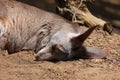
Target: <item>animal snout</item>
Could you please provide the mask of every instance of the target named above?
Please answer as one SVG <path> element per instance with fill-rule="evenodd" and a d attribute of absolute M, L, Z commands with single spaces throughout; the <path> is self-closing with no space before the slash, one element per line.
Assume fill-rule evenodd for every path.
<path fill-rule="evenodd" d="M 50 53 L 37 53 L 36 57 L 35 55 L 35 60 L 38 61 L 45 61 L 50 60 L 54 58 L 52 54 Z"/>

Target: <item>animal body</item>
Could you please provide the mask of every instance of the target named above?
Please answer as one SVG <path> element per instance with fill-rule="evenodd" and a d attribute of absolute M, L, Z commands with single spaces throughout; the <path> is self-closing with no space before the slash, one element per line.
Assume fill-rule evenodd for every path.
<path fill-rule="evenodd" d="M 59 16 L 52 13 L 47 12 L 36 8 L 13 0 L 0 0 L 0 49 L 3 50 L 7 49 L 9 53 L 12 53 L 17 52 L 23 50 L 32 50 L 36 52 L 36 60 L 54 60 L 52 59 L 59 60 L 67 60 L 71 59 L 75 57 L 88 58 L 102 58 L 106 56 L 106 52 L 100 49 L 97 49 L 83 46 L 83 44 L 86 39 L 96 27 L 96 26 L 91 28 L 86 31 L 80 30 L 78 25 L 72 23 L 66 20 Z"/>

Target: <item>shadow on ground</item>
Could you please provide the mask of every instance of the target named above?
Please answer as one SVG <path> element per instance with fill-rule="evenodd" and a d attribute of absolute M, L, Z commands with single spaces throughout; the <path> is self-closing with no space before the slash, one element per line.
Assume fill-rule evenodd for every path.
<path fill-rule="evenodd" d="M 112 23 L 115 29 L 115 32 L 119 34 L 120 34 L 120 8 L 119 10 L 120 6 L 120 0 L 113 0 L 115 1 L 111 0 L 95 0 L 97 1 L 93 4 L 88 4 L 88 6 L 91 12 L 98 17 L 102 18 L 103 19 Z"/>

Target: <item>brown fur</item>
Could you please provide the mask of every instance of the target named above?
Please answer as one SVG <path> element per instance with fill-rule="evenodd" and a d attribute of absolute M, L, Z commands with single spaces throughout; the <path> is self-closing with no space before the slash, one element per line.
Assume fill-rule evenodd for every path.
<path fill-rule="evenodd" d="M 23 45 L 27 45 L 27 41 L 31 39 L 32 38 L 37 34 L 39 34 L 43 31 L 39 29 L 42 29 L 42 27 L 46 26 L 46 28 L 52 27 L 52 31 L 49 30 L 51 35 L 56 31 L 61 28 L 62 28 L 64 24 L 70 25 L 70 27 L 73 27 L 73 25 L 69 24 L 68 21 L 67 21 L 60 17 L 54 14 L 43 11 L 31 6 L 23 4 L 19 2 L 8 0 L 0 0 L 0 6 L 2 5 L 2 7 L 0 7 L 0 11 L 1 12 L 5 12 L 1 14 L 0 14 L 0 18 L 7 29 L 7 31 L 4 35 L 8 36 L 7 37 L 7 43 L 4 45 L 6 46 L 5 49 L 7 49 L 10 53 L 21 50 L 24 46 L 25 49 L 27 49 L 27 47 Z M 35 41 L 33 44 L 35 46 L 37 45 Z M 35 48 L 34 46 L 34 50 L 36 50 Z M 33 47 L 28 47 L 31 48 Z M 50 26 L 49 24 L 50 22 Z M 64 27 L 66 27 L 65 25 Z M 71 30 L 73 30 L 72 28 Z M 47 32 L 46 30 L 45 32 Z M 43 47 L 42 45 L 41 47 Z M 6 9 L 3 9 L 4 8 Z M 5 10 L 7 11 L 4 11 Z M 57 24 L 54 24 L 55 23 Z"/>
<path fill-rule="evenodd" d="M 79 30 L 79 26 L 69 22 L 61 17 L 56 15 L 52 13 L 46 12 L 44 11 L 28 5 L 22 4 L 24 3 L 17 2 L 13 0 L 0 0 L 0 49 L 7 49 L 9 53 L 11 53 L 23 50 L 32 50 L 36 52 L 37 53 L 36 58 L 36 59 L 41 60 L 53 60 L 51 59 L 63 60 L 72 59 L 70 58 L 81 56 L 80 52 L 81 53 L 87 57 L 88 57 L 86 54 L 90 53 L 89 56 L 89 58 L 95 57 L 100 58 L 104 57 L 106 55 L 104 51 L 97 49 L 96 49 L 87 48 L 82 45 L 84 41 L 91 33 L 95 28 L 94 27 L 83 33 L 83 30 Z M 82 42 L 78 42 L 81 44 L 77 44 L 73 41 L 70 41 L 74 38 L 76 42 L 77 41 L 83 40 Z M 55 49 L 52 47 L 56 45 L 59 45 L 59 47 L 55 47 Z M 97 54 L 96 52 L 97 50 Z"/>

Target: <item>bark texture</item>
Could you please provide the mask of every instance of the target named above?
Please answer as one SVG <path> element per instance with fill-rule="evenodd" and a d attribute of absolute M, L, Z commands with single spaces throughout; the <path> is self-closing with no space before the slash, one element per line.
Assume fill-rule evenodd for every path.
<path fill-rule="evenodd" d="M 97 16 L 92 15 L 88 8 L 87 9 L 87 5 L 85 4 L 93 2 L 95 0 L 56 0 L 57 6 L 57 13 L 70 20 L 73 20 L 71 21 L 77 23 L 88 26 L 89 27 L 90 27 L 98 25 L 104 29 L 102 30 L 104 30 L 111 34 L 113 32 L 112 25 L 104 20 L 101 19 L 96 17 Z"/>

